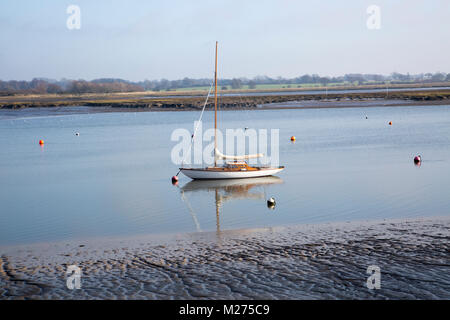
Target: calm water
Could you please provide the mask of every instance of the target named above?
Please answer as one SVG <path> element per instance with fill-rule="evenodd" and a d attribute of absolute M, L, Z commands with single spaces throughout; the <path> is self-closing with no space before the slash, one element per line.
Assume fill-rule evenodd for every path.
<path fill-rule="evenodd" d="M 238 111 L 221 112 L 219 120 L 229 128 L 280 128 L 280 162 L 287 167 L 278 178 L 214 183 L 189 183 L 189 178 L 181 177 L 179 187 L 171 186 L 170 179 L 178 170 L 170 158 L 171 148 L 176 144 L 169 139 L 173 130 L 182 127 L 192 130 L 193 122 L 200 115 L 196 112 L 162 112 L 49 115 L 45 110 L 0 112 L 0 245 L 109 236 L 207 231 L 295 224 L 427 216 L 450 215 L 450 106 L 416 107 Z M 271 195 L 278 201 L 274 210 L 267 209 L 266 201 Z M 420 168 L 414 165 L 412 159 L 419 152 L 424 160 Z M 207 112 L 204 117 L 205 127 L 212 122 L 213 113 Z M 291 134 L 297 137 L 296 144 L 289 141 Z M 38 139 L 45 139 L 45 146 L 39 147 Z"/>

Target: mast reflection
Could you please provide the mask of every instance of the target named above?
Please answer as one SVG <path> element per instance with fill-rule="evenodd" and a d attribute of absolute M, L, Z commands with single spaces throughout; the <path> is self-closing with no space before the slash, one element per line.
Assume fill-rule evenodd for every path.
<path fill-rule="evenodd" d="M 266 200 L 265 190 L 264 187 L 269 185 L 280 184 L 284 183 L 281 178 L 274 176 L 265 177 L 244 179 L 209 180 L 192 180 L 180 188 L 183 199 L 186 203 L 197 227 L 197 231 L 201 231 L 200 225 L 196 216 L 195 212 L 187 200 L 185 195 L 189 193 L 212 192 L 214 193 L 216 221 L 216 230 L 219 235 L 220 231 L 220 209 L 224 203 L 233 200 L 243 199 Z M 263 190 L 262 190 L 257 187 L 263 187 Z"/>

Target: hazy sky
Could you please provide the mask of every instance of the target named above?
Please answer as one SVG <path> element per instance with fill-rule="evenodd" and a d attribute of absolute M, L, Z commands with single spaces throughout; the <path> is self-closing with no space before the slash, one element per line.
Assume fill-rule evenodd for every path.
<path fill-rule="evenodd" d="M 346 73 L 377 73 L 388 74 L 394 71 L 405 73 L 450 72 L 450 1 L 374 0 L 343 1 L 257 0 L 186 0 L 182 1 L 122 0 L 0 0 L 0 80 L 29 80 L 35 77 L 86 79 L 109 77 L 137 80 L 166 78 L 170 79 L 212 77 L 215 39 L 219 41 L 219 76 L 228 78 L 241 76 L 252 77 L 258 75 L 293 77 L 307 73 L 317 73 L 321 75 L 342 75 Z M 81 11 L 81 29 L 69 30 L 65 24 L 69 16 L 66 11 L 70 4 L 78 5 Z M 370 15 L 365 10 L 374 3 L 380 7 L 380 30 L 369 30 L 366 23 Z"/>

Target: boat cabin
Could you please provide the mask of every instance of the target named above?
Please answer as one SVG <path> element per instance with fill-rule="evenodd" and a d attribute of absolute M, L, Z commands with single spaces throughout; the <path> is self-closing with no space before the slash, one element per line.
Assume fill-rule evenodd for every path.
<path fill-rule="evenodd" d="M 224 168 L 231 170 L 241 171 L 252 170 L 256 170 L 256 168 L 250 166 L 244 161 L 234 161 L 232 162 L 227 162 L 225 163 Z"/>

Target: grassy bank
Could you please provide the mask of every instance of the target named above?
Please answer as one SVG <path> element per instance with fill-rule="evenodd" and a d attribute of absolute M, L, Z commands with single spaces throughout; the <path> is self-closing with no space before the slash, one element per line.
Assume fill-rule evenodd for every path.
<path fill-rule="evenodd" d="M 93 94 L 76 96 L 72 95 L 43 95 L 7 97 L 0 98 L 0 108 L 9 109 L 13 109 L 45 107 L 84 106 L 99 107 L 128 108 L 150 110 L 184 110 L 201 109 L 205 100 L 205 96 L 179 96 L 155 97 L 139 94 L 105 94 L 97 95 Z M 259 105 L 265 105 L 275 103 L 282 103 L 296 101 L 328 101 L 332 100 L 339 101 L 345 100 L 362 101 L 371 99 L 400 100 L 425 103 L 430 102 L 439 102 L 442 104 L 450 103 L 450 88 L 441 90 L 400 91 L 390 92 L 364 92 L 333 93 L 331 90 L 328 94 L 322 93 L 313 94 L 267 95 L 228 96 L 220 97 L 220 106 L 223 108 L 255 108 Z M 212 106 L 213 99 L 209 99 L 208 106 Z"/>

